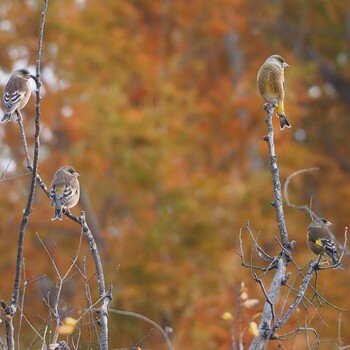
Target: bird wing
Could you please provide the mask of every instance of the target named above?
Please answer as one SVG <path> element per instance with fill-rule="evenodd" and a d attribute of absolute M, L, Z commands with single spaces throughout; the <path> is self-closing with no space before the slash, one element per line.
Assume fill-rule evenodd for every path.
<path fill-rule="evenodd" d="M 74 194 L 72 187 L 70 185 L 66 185 L 64 188 L 62 199 L 62 204 L 65 205 L 70 202 Z"/>
<path fill-rule="evenodd" d="M 334 251 L 335 250 L 336 252 L 336 246 L 334 242 L 326 238 L 321 238 L 323 239 L 317 239 L 315 240 L 315 244 L 321 247 L 326 250 Z"/>
<path fill-rule="evenodd" d="M 337 252 L 335 243 L 334 242 L 330 240 L 325 238 L 320 240 L 325 250 L 333 253 L 335 252 L 335 253 Z M 317 245 L 317 242 L 316 243 Z"/>
<path fill-rule="evenodd" d="M 13 113 L 16 108 L 16 107 L 19 102 L 23 97 L 25 94 L 25 92 L 23 91 L 17 90 L 13 92 L 12 93 L 8 92 L 5 93 L 3 99 L 5 104 L 6 112 L 11 113 Z"/>
<path fill-rule="evenodd" d="M 53 185 L 50 190 L 49 196 L 51 201 L 51 206 L 54 206 L 55 205 L 56 197 L 56 187 L 57 186 Z"/>
<path fill-rule="evenodd" d="M 335 243 L 332 241 L 326 238 L 322 238 L 324 239 L 319 239 L 315 241 L 315 245 L 316 244 L 321 247 L 326 254 L 327 255 L 331 258 L 334 264 L 337 264 L 338 262 L 338 254 Z"/>
<path fill-rule="evenodd" d="M 74 194 L 72 187 L 70 185 L 66 184 L 67 185 L 53 185 L 51 188 L 49 196 L 50 196 L 51 204 L 52 206 L 57 205 L 63 206 L 67 204 L 72 198 Z"/>

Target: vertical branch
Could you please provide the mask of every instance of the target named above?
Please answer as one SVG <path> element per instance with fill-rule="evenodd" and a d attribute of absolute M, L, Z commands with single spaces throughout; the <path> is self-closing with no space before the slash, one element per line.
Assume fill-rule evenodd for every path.
<path fill-rule="evenodd" d="M 16 112 L 17 116 L 17 122 L 19 126 L 22 139 L 22 142 L 24 149 L 26 159 L 27 167 L 28 169 L 31 164 L 28 147 L 26 136 L 23 123 L 23 118 L 21 112 L 17 110 Z"/>
<path fill-rule="evenodd" d="M 19 293 L 21 274 L 23 254 L 23 243 L 27 224 L 29 220 L 29 216 L 32 210 L 32 207 L 36 184 L 36 180 L 38 167 L 39 154 L 40 142 L 39 144 L 40 122 L 40 85 L 41 87 L 40 78 L 40 63 L 42 50 L 42 46 L 44 27 L 45 20 L 48 2 L 48 0 L 44 0 L 44 5 L 43 7 L 39 35 L 36 66 L 36 77 L 32 76 L 36 83 L 36 105 L 35 128 L 34 157 L 32 169 L 32 179 L 27 204 L 23 214 L 22 220 L 20 226 L 18 244 L 18 248 L 16 264 L 16 269 L 13 292 L 11 300 L 11 308 L 13 313 L 15 312 L 19 297 Z"/>
<path fill-rule="evenodd" d="M 249 350 L 261 350 L 265 349 L 266 344 L 268 340 L 269 340 L 273 333 L 271 329 L 271 324 L 273 317 L 273 311 L 271 305 L 275 306 L 282 284 L 282 282 L 285 277 L 285 269 L 284 264 L 282 258 L 278 259 L 278 264 L 276 272 L 273 279 L 264 305 L 260 322 L 259 327 L 259 336 L 254 339 L 249 348 Z"/>
<path fill-rule="evenodd" d="M 84 283 L 86 298 L 88 304 L 88 308 L 89 324 L 91 324 L 95 335 L 98 340 L 98 342 L 100 342 L 100 338 L 97 329 L 96 322 L 95 322 L 92 310 L 93 306 L 93 302 L 92 301 L 90 288 L 86 273 L 86 257 L 84 257 L 84 258 L 81 270 L 81 274 L 83 279 L 84 279 Z M 91 342 L 91 337 L 90 340 Z"/>
<path fill-rule="evenodd" d="M 30 161 L 28 153 L 26 152 L 27 167 L 32 171 L 32 176 L 28 198 L 26 206 L 23 212 L 22 219 L 20 224 L 18 240 L 18 247 L 16 261 L 16 266 L 12 297 L 10 305 L 9 305 L 4 301 L 0 301 L 6 315 L 5 321 L 7 344 L 9 350 L 14 350 L 15 346 L 14 336 L 13 317 L 16 311 L 19 299 L 19 294 L 21 278 L 23 258 L 24 240 L 26 229 L 32 209 L 36 185 L 37 172 L 38 168 L 39 153 L 40 113 L 40 64 L 42 49 L 44 26 L 47 8 L 48 0 L 44 0 L 39 33 L 36 67 L 36 76 L 32 76 L 36 83 L 36 109 L 35 126 L 34 159 L 32 168 L 28 162 Z M 17 112 L 17 119 L 19 123 L 22 139 L 25 138 L 24 130 L 21 124 L 21 116 L 19 112 Z M 23 146 L 26 147 L 26 141 Z"/>
<path fill-rule="evenodd" d="M 289 241 L 284 215 L 282 197 L 282 192 L 277 161 L 277 156 L 275 151 L 274 138 L 274 133 L 272 121 L 275 105 L 267 103 L 263 106 L 267 113 L 266 117 L 266 121 L 268 132 L 264 139 L 268 144 L 269 157 L 270 161 L 270 169 L 273 181 L 274 197 L 273 205 L 276 211 L 277 221 L 283 249 L 281 257 L 277 259 L 277 268 L 269 289 L 265 302 L 259 326 L 259 336 L 255 338 L 250 346 L 249 350 L 261 350 L 265 348 L 267 342 L 273 335 L 273 330 L 271 326 L 273 322 L 273 307 L 276 303 L 283 282 L 286 278 L 285 274 L 287 262 L 291 260 L 290 249 L 293 247 Z"/>
<path fill-rule="evenodd" d="M 272 175 L 274 194 L 274 200 L 273 205 L 276 209 L 277 221 L 283 247 L 284 247 L 285 251 L 289 251 L 290 247 L 287 230 L 285 222 L 283 206 L 282 197 L 282 193 L 281 184 L 279 176 L 279 171 L 277 163 L 277 156 L 275 151 L 274 138 L 274 132 L 273 128 L 272 119 L 274 111 L 274 106 L 269 104 L 265 104 L 267 111 L 266 122 L 268 131 L 268 135 L 265 136 L 264 139 L 268 144 L 269 152 L 270 166 L 270 170 Z"/>
<path fill-rule="evenodd" d="M 112 301 L 112 296 L 110 291 L 106 292 L 105 287 L 104 273 L 100 257 L 95 240 L 86 222 L 85 217 L 85 213 L 81 212 L 80 223 L 84 234 L 89 242 L 90 249 L 94 259 L 98 282 L 98 286 L 102 305 L 100 309 L 100 315 L 99 324 L 101 328 L 100 345 L 100 350 L 108 350 L 108 310 L 111 299 Z"/>

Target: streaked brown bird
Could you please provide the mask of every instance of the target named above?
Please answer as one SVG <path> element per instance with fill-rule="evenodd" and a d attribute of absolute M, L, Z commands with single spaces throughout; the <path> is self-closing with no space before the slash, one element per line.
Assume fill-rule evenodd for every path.
<path fill-rule="evenodd" d="M 80 187 L 78 179 L 79 174 L 75 170 L 72 166 L 63 166 L 57 170 L 55 174 L 51 185 L 50 194 L 51 204 L 54 208 L 54 214 L 51 220 L 57 219 L 62 220 L 63 214 L 63 210 L 67 210 L 69 213 L 69 208 L 73 207 L 78 203 L 80 194 Z"/>
<path fill-rule="evenodd" d="M 327 220 L 323 218 L 319 218 L 312 221 L 308 228 L 307 239 L 307 243 L 312 252 L 317 255 L 326 254 L 332 261 L 334 265 L 338 264 L 339 260 L 336 245 L 332 239 L 329 233 L 329 228 L 332 224 Z"/>
<path fill-rule="evenodd" d="M 259 70 L 257 76 L 257 83 L 259 91 L 264 100 L 269 103 L 274 103 L 274 100 L 277 100 L 276 113 L 279 118 L 281 131 L 286 127 L 290 129 L 291 125 L 287 119 L 284 110 L 284 68 L 289 66 L 283 58 L 279 55 L 272 55 L 266 60 Z"/>
<path fill-rule="evenodd" d="M 13 72 L 5 87 L 3 98 L 4 103 L 5 107 L 5 112 L 3 117 L 1 123 L 7 120 L 10 121 L 12 116 L 15 112 L 20 110 L 24 108 L 27 103 L 29 99 L 31 94 L 31 90 L 29 80 L 32 76 L 27 69 L 20 69 Z"/>

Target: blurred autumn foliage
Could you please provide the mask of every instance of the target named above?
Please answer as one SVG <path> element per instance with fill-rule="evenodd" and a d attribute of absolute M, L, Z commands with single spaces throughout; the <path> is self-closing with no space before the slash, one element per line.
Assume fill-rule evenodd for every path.
<path fill-rule="evenodd" d="M 334 232 L 341 242 L 350 211 L 350 145 L 348 138 L 350 127 L 350 15 L 348 1 L 310 1 L 200 0 L 193 1 L 155 0 L 61 0 L 49 2 L 44 39 L 42 70 L 43 87 L 39 173 L 48 186 L 56 169 L 63 164 L 73 164 L 79 173 L 83 192 L 80 205 L 72 210 L 76 215 L 83 208 L 100 248 L 107 284 L 113 284 L 113 308 L 138 312 L 173 330 L 172 341 L 176 349 L 229 349 L 231 343 L 230 320 L 221 316 L 226 312 L 236 315 L 242 280 L 251 296 L 265 302 L 260 287 L 252 281 L 249 271 L 242 268 L 234 250 L 238 245 L 237 235 L 249 219 L 254 232 L 260 232 L 259 243 L 272 255 L 280 253 L 274 238 L 277 232 L 275 213 L 270 204 L 273 194 L 267 159 L 267 146 L 262 140 L 266 132 L 262 102 L 256 87 L 256 73 L 263 61 L 272 53 L 280 53 L 291 66 L 285 73 L 285 110 L 293 129 L 279 131 L 277 117 L 275 139 L 282 181 L 296 169 L 319 165 L 320 171 L 297 178 L 291 185 L 291 198 L 295 204 L 312 204 L 314 211 L 334 223 Z M 27 283 L 23 313 L 37 329 L 47 320 L 48 306 L 43 300 L 55 291 L 55 272 L 37 234 L 44 241 L 62 271 L 68 268 L 76 253 L 80 238 L 78 226 L 68 220 L 51 222 L 52 209 L 46 196 L 38 189 L 25 242 L 25 277 Z M 9 180 L 1 182 L 0 299 L 10 299 L 14 272 L 18 227 L 31 176 L 20 176 L 26 172 L 18 126 L 14 122 L 1 125 L 0 171 Z M 0 80 L 3 85 L 14 68 L 27 67 L 34 73 L 41 2 L 33 0 L 2 0 L 0 7 Z M 309 326 L 317 329 L 321 340 L 350 344 L 349 313 L 343 313 L 341 330 L 338 323 L 339 311 L 326 305 L 317 310 L 323 317 L 314 316 Z M 110 314 L 110 343 L 115 347 L 127 347 L 141 339 L 150 329 L 150 325 L 135 319 Z M 347 281 L 350 274 L 346 258 L 343 270 L 320 272 L 318 284 L 330 302 L 345 309 L 350 307 Z M 309 219 L 305 213 L 286 208 L 286 219 L 290 237 L 298 242 L 293 256 L 301 267 L 314 258 L 304 242 Z M 63 287 L 62 312 L 77 318 L 81 308 L 86 306 L 84 287 L 75 274 Z M 34 101 L 33 97 L 23 112 L 30 146 L 33 139 Z M 161 336 L 154 331 L 142 342 L 142 348 L 165 349 Z M 29 327 L 22 327 L 22 348 L 27 348 L 35 335 Z M 290 348 L 306 348 L 305 334 L 290 340 Z M 83 243 L 79 260 L 86 256 L 91 261 L 88 245 Z M 241 320 L 248 329 L 258 305 L 250 317 Z M 243 340 L 249 345 L 252 335 L 247 329 Z M 296 314 L 290 328 L 303 322 Z M 329 349 L 330 342 L 323 342 L 320 348 Z"/>

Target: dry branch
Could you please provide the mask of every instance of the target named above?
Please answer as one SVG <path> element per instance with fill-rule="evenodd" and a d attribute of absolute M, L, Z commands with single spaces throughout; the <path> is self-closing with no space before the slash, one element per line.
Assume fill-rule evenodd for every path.
<path fill-rule="evenodd" d="M 282 192 L 273 137 L 273 131 L 272 118 L 275 104 L 266 104 L 264 107 L 267 113 L 266 119 L 268 134 L 264 139 L 268 144 L 270 167 L 273 182 L 274 196 L 273 206 L 275 208 L 280 237 L 275 237 L 281 249 L 281 254 L 271 260 L 269 255 L 258 245 L 248 224 L 246 228 L 253 242 L 255 252 L 264 262 L 270 264 L 266 267 L 259 267 L 253 266 L 252 261 L 250 265 L 246 264 L 244 260 L 243 244 L 241 234 L 239 235 L 240 249 L 239 254 L 241 258 L 243 266 L 250 268 L 252 276 L 260 286 L 265 298 L 265 303 L 263 309 L 259 326 L 259 336 L 254 339 L 250 346 L 249 350 L 262 350 L 266 348 L 267 342 L 271 339 L 284 339 L 302 331 L 315 333 L 316 340 L 319 344 L 318 334 L 314 329 L 308 326 L 306 321 L 305 327 L 298 327 L 281 337 L 277 335 L 277 332 L 284 328 L 302 302 L 308 312 L 312 306 L 317 310 L 312 301 L 305 297 L 306 290 L 310 287 L 317 299 L 324 301 L 333 308 L 340 309 L 331 304 L 317 291 L 317 286 L 313 287 L 310 282 L 314 275 L 317 283 L 317 272 L 326 269 L 334 269 L 339 268 L 345 252 L 347 252 L 347 228 L 345 228 L 344 235 L 345 239 L 342 247 L 342 253 L 338 263 L 334 265 L 321 266 L 320 261 L 323 255 L 320 255 L 318 261 L 311 261 L 305 275 L 298 267 L 293 258 L 291 252 L 296 242 L 289 241 L 284 217 L 282 199 Z M 297 206 L 291 203 L 288 196 L 288 187 L 292 178 L 297 175 L 316 170 L 316 168 L 311 168 L 298 171 L 289 176 L 284 187 L 284 192 L 287 205 L 295 209 L 303 210 L 309 213 L 314 219 L 318 217 L 308 206 Z M 295 293 L 295 298 L 289 306 L 286 311 L 283 311 L 287 304 L 287 296 L 277 317 L 275 311 L 277 299 L 280 295 L 281 287 L 285 286 L 291 291 Z M 295 288 L 287 284 L 292 272 L 286 273 L 289 262 L 296 269 L 297 273 L 302 279 L 301 287 Z M 261 278 L 275 267 L 275 272 L 268 292 Z M 265 272 L 259 276 L 252 270 L 261 270 Z M 316 310 L 317 315 L 322 319 Z"/>
<path fill-rule="evenodd" d="M 1 303 L 5 313 L 5 322 L 8 350 L 14 350 L 15 346 L 14 336 L 13 317 L 16 311 L 19 299 L 19 294 L 21 278 L 23 259 L 24 240 L 26 229 L 32 209 L 33 202 L 36 186 L 36 179 L 38 171 L 38 166 L 40 146 L 39 136 L 40 134 L 40 118 L 41 114 L 40 109 L 40 89 L 41 85 L 40 80 L 40 67 L 44 29 L 48 0 L 44 0 L 40 25 L 38 43 L 36 69 L 36 76 L 32 76 L 36 83 L 36 108 L 35 125 L 33 166 L 30 170 L 32 171 L 32 176 L 30 188 L 26 206 L 23 212 L 22 219 L 20 225 L 19 232 L 15 275 L 12 295 L 10 305 L 3 301 Z M 17 117 L 18 121 L 21 121 L 21 117 L 20 112 L 17 111 Z M 29 160 L 28 153 L 26 153 L 27 164 Z"/>
<path fill-rule="evenodd" d="M 276 211 L 277 222 L 282 246 L 283 247 L 281 255 L 276 261 L 276 271 L 272 281 L 268 292 L 265 291 L 266 298 L 259 326 L 259 337 L 255 337 L 249 349 L 252 350 L 261 350 L 265 348 L 267 342 L 273 335 L 274 331 L 272 325 L 274 318 L 273 306 L 275 305 L 280 292 L 281 287 L 286 278 L 286 267 L 289 261 L 292 260 L 291 251 L 293 244 L 289 240 L 284 215 L 282 197 L 281 185 L 274 142 L 274 131 L 272 121 L 274 110 L 274 104 L 266 104 L 264 107 L 267 113 L 266 121 L 268 132 L 264 139 L 268 144 L 269 157 L 270 161 L 270 169 L 273 181 L 274 197 L 273 205 Z"/>
<path fill-rule="evenodd" d="M 3 308 L 5 316 L 4 317 L 6 329 L 7 345 L 9 350 L 14 350 L 15 346 L 14 337 L 13 317 L 16 311 L 19 299 L 19 295 L 23 261 L 23 248 L 26 229 L 32 209 L 34 195 L 37 182 L 48 197 L 49 195 L 49 190 L 38 174 L 38 168 L 40 145 L 39 137 L 40 133 L 41 105 L 41 98 L 40 93 L 41 83 L 40 79 L 41 65 L 41 59 L 44 29 L 45 22 L 48 5 L 48 0 L 44 0 L 39 33 L 36 66 L 36 75 L 31 76 L 36 83 L 35 124 L 34 143 L 33 164 L 31 161 L 21 114 L 17 111 L 17 121 L 19 125 L 26 161 L 26 167 L 31 171 L 32 177 L 26 208 L 24 209 L 19 231 L 17 258 L 13 292 L 10 305 L 2 300 L 0 302 Z M 89 243 L 94 260 L 97 274 L 98 284 L 100 295 L 101 306 L 99 310 L 100 314 L 100 318 L 99 322 L 101 333 L 99 340 L 99 346 L 100 350 L 108 350 L 108 309 L 111 299 L 111 290 L 106 292 L 105 287 L 104 275 L 101 261 L 95 240 L 86 222 L 84 211 L 79 219 L 67 211 L 66 216 L 80 225 L 83 232 Z M 59 316 L 57 307 L 58 302 L 56 299 L 56 308 L 54 313 L 57 321 Z M 65 276 L 62 277 L 58 274 L 62 286 Z M 56 333 L 55 341 L 58 339 Z"/>

